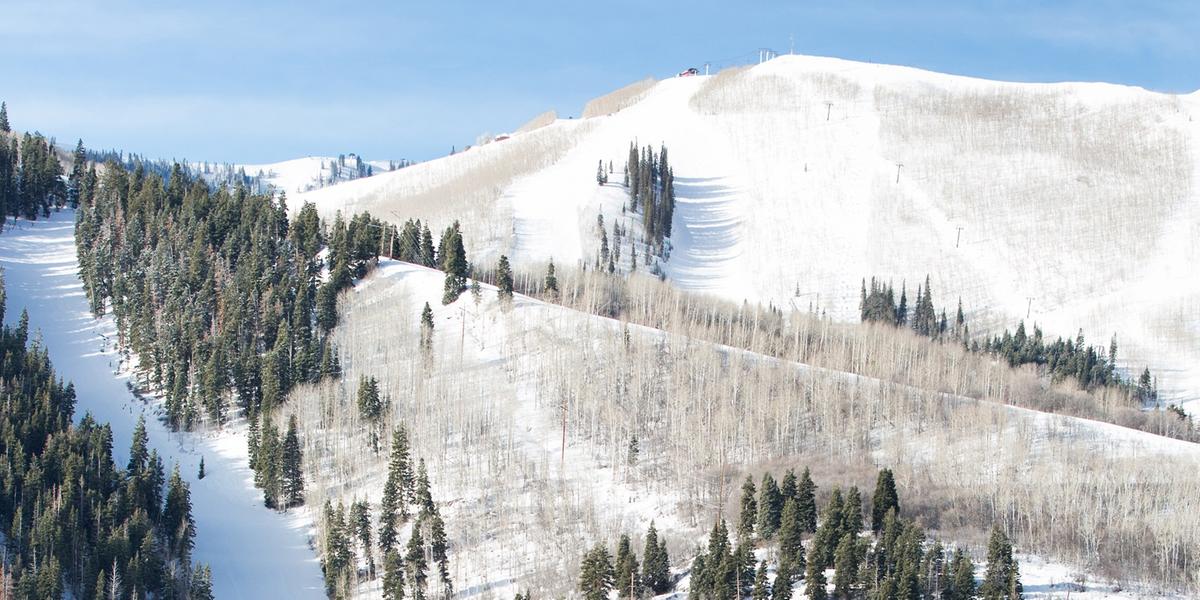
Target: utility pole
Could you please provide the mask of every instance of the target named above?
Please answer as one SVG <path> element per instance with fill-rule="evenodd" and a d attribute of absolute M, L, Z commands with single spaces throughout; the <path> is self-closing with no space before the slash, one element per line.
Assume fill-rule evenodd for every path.
<path fill-rule="evenodd" d="M 957 226 L 956 248 L 959 248 L 961 239 L 961 231 L 965 228 L 962 226 Z"/>
<path fill-rule="evenodd" d="M 827 121 L 829 121 L 831 117 L 831 109 L 834 103 L 830 101 L 826 101 L 825 104 L 827 107 Z"/>
<path fill-rule="evenodd" d="M 1033 297 L 1029 296 L 1028 298 L 1027 296 L 1027 315 L 1026 319 L 1029 319 L 1031 312 L 1031 305 Z"/>
<path fill-rule="evenodd" d="M 903 167 L 903 163 L 896 163 L 897 171 L 896 179 L 896 183 L 898 184 L 900 179 L 901 168 Z"/>

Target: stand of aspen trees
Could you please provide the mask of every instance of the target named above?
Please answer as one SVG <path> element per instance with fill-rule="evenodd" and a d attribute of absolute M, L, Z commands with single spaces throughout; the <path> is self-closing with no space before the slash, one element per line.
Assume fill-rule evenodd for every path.
<path fill-rule="evenodd" d="M 486 284 L 477 303 L 469 291 L 451 306 L 440 306 L 442 273 L 408 265 L 388 264 L 340 299 L 342 319 L 334 334 L 344 370 L 343 380 L 295 389 L 283 410 L 296 412 L 304 426 L 310 504 L 318 507 L 328 497 L 377 503 L 386 473 L 388 431 L 401 422 L 411 431 L 413 455 L 427 461 L 437 503 L 444 505 L 456 588 L 518 586 L 544 596 L 571 594 L 579 556 L 598 541 L 613 543 L 622 532 L 638 537 L 653 518 L 677 566 L 686 565 L 716 517 L 736 518 L 738 482 L 767 468 L 811 466 L 815 476 L 867 488 L 878 466 L 892 467 L 908 501 L 902 510 L 944 539 L 980 544 L 994 521 L 1010 531 L 1019 550 L 1065 560 L 1100 577 L 1161 582 L 1173 588 L 1198 589 L 1197 550 L 1200 546 L 1200 452 L 1186 442 L 1006 405 L 1104 411 L 1102 397 L 1047 388 L 1032 373 L 1011 370 L 990 359 L 885 327 L 840 325 L 810 316 L 734 307 L 681 293 L 650 279 L 559 272 L 560 301 L 574 310 L 518 296 L 506 303 Z M 360 375 L 376 376 L 388 403 L 379 423 L 360 417 L 353 398 Z M 427 300 L 436 307 L 433 349 L 419 349 L 419 313 Z M 534 276 L 523 276 L 517 285 L 534 289 Z M 635 436 L 639 451 L 633 461 L 628 451 Z"/>

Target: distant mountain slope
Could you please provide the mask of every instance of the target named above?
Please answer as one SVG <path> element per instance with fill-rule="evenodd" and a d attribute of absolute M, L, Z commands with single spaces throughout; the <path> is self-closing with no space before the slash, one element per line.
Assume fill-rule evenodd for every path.
<path fill-rule="evenodd" d="M 667 79 L 640 93 L 636 102 L 616 113 L 575 121 L 560 120 L 534 131 L 399 172 L 295 197 L 316 201 L 324 212 L 367 209 L 386 219 L 421 216 L 440 228 L 456 217 L 467 222 L 471 258 L 485 263 L 504 251 L 525 264 L 553 258 L 560 264 L 592 262 L 599 245 L 595 215 L 624 220 L 621 172 L 630 142 L 669 148 L 679 200 L 666 275 L 679 286 L 732 298 L 823 310 L 839 319 L 855 319 L 861 278 L 874 275 L 906 283 L 910 292 L 929 274 L 936 302 L 951 307 L 961 297 L 974 332 L 1013 327 L 1027 315 L 1050 335 L 1074 336 L 1081 329 L 1089 343 L 1105 346 L 1116 333 L 1121 364 L 1133 372 L 1150 365 L 1167 399 L 1200 402 L 1200 283 L 1193 266 L 1200 257 L 1200 200 L 1197 189 L 1200 95 L 1177 96 L 1106 84 L 1013 84 L 938 74 L 909 68 L 786 55 L 754 67 L 724 71 L 717 76 Z M 599 160 L 615 165 L 609 185 L 597 187 L 594 174 Z"/>

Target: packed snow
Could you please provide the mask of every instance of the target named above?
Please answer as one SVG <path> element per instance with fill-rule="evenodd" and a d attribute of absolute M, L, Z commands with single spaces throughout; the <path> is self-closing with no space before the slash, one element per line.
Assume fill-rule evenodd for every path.
<path fill-rule="evenodd" d="M 281 514 L 265 508 L 248 467 L 245 431 L 239 424 L 221 430 L 192 433 L 171 432 L 159 419 L 160 408 L 155 400 L 138 400 L 129 389 L 129 371 L 114 348 L 116 329 L 111 317 L 93 319 L 79 278 L 74 241 L 74 212 L 61 211 L 44 220 L 11 222 L 0 235 L 0 259 L 6 284 L 9 322 L 15 323 L 23 309 L 28 311 L 31 330 L 42 337 L 58 375 L 75 384 L 78 395 L 76 421 L 89 412 L 99 421 L 112 424 L 115 462 L 122 468 L 127 461 L 129 444 L 139 415 L 144 415 L 152 448 L 157 450 L 168 470 L 177 464 L 190 487 L 197 530 L 193 560 L 211 565 L 215 596 L 222 599 L 325 598 L 321 570 L 309 544 L 310 516 L 302 510 Z M 205 461 L 206 478 L 196 479 L 201 458 Z"/>

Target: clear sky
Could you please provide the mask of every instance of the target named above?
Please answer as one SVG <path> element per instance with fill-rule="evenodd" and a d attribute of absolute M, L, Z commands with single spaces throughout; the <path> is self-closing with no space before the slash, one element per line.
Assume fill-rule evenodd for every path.
<path fill-rule="evenodd" d="M 541 111 L 554 108 L 562 116 L 577 115 L 586 100 L 648 75 L 667 76 L 689 66 L 753 61 L 760 46 L 800 53 L 908 65 L 951 73 L 1020 81 L 1111 81 L 1171 92 L 1190 92 L 1200 88 L 1200 2 L 1145 0 L 874 1 L 668 2 L 425 1 L 176 0 L 6 0 L 0 4 L 0 98 L 8 101 L 12 125 L 72 140 L 81 136 L 90 147 L 124 149 L 155 157 L 238 162 L 266 162 L 301 156 L 356 152 L 368 158 L 424 160 L 447 153 L 452 145 L 471 144 L 480 133 L 509 131 Z"/>

